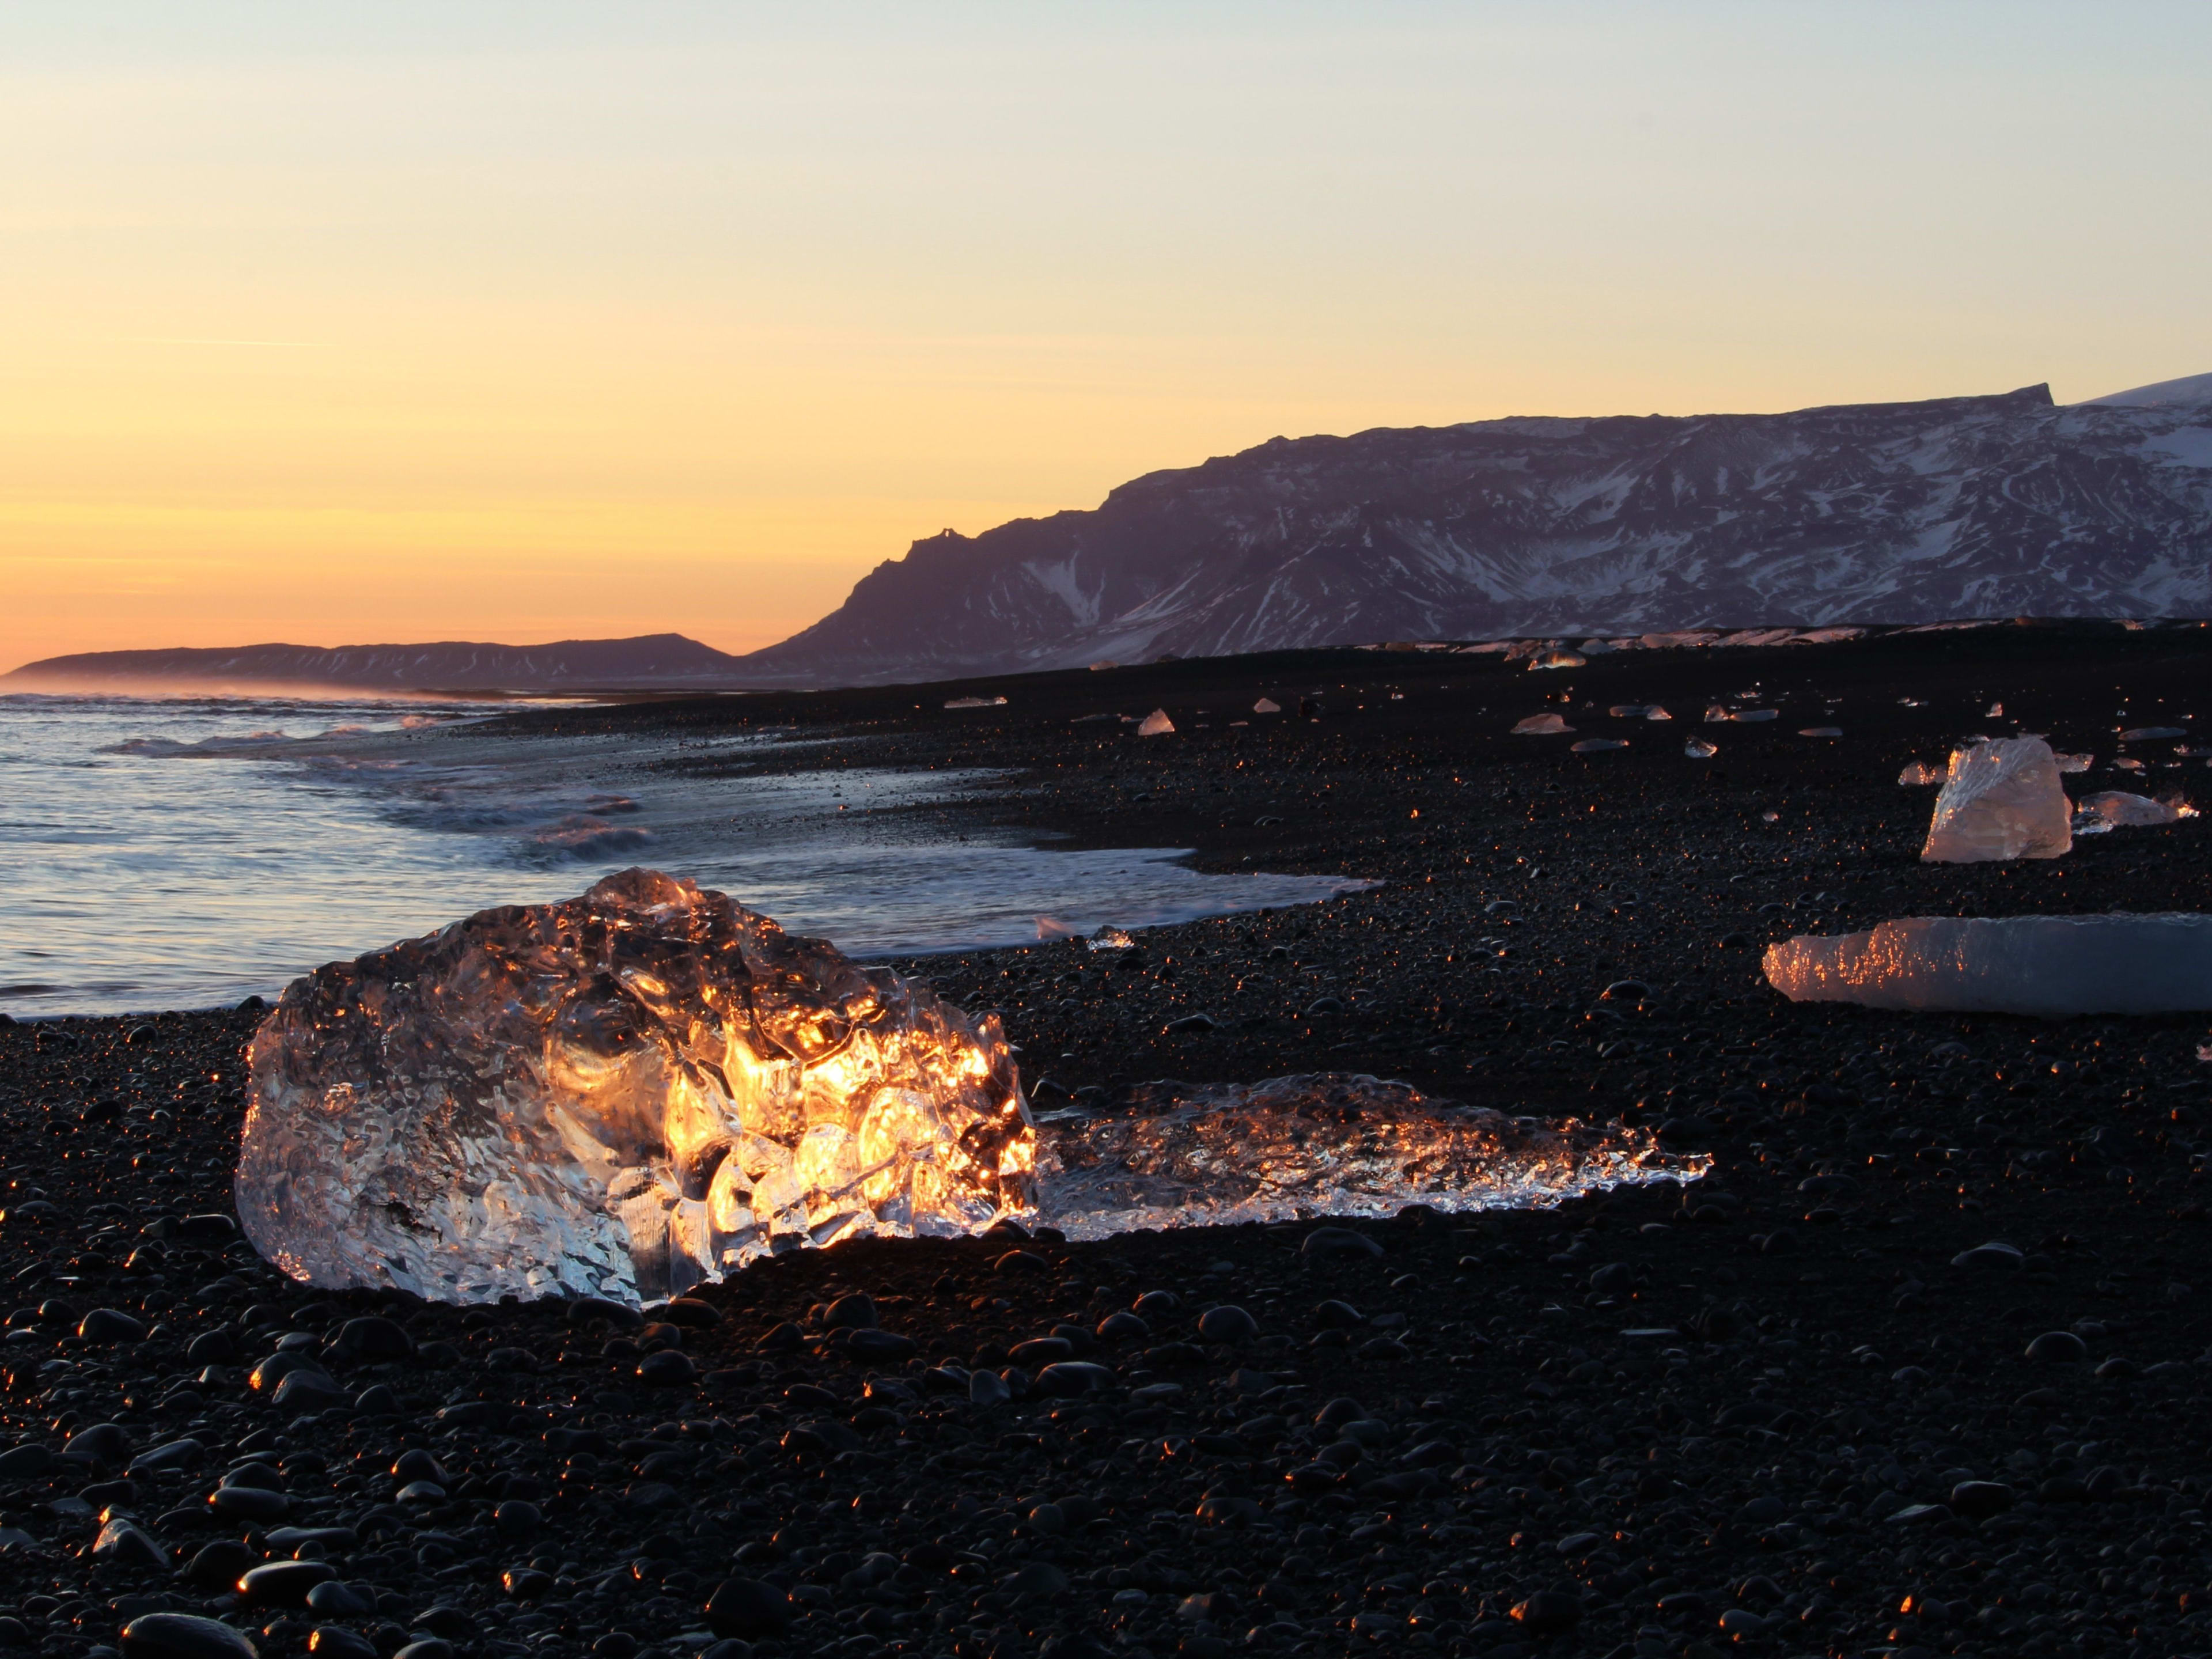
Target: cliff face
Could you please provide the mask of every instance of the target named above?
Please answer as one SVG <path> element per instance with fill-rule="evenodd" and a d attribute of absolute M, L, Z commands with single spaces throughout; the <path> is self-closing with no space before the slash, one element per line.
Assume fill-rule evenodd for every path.
<path fill-rule="evenodd" d="M 2204 399 L 2055 406 L 2039 386 L 2003 396 L 1822 408 L 1773 416 L 1513 420 L 1270 442 L 1240 454 L 1139 478 L 1115 490 L 1098 508 L 923 541 L 863 579 L 841 609 L 790 640 L 743 659 L 746 677 L 757 682 L 861 682 L 1387 640 L 1671 629 L 1705 625 L 1928 621 L 1990 615 L 2183 615 L 2212 613 L 2212 387 Z"/>

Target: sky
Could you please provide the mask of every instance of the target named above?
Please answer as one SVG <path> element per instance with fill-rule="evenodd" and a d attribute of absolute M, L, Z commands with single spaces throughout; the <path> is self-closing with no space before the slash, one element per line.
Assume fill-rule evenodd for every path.
<path fill-rule="evenodd" d="M 76 0 L 0 14 L 0 667 L 62 652 L 146 646 L 562 639 L 678 630 L 732 651 L 777 641 L 835 607 L 857 577 L 918 537 L 1096 503 L 1118 482 L 1288 435 L 1535 414 L 1689 413 L 1991 392 L 2047 380 L 2062 402 L 2212 368 L 2212 7 L 2172 4 L 1457 3 L 698 5 Z"/>

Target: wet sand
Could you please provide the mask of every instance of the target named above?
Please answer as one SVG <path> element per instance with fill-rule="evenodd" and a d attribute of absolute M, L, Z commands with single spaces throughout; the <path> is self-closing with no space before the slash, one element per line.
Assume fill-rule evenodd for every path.
<path fill-rule="evenodd" d="M 2171 741 L 2131 743 L 2139 777 L 2111 770 L 2118 728 L 2185 724 L 2209 680 L 2207 631 L 2009 627 L 1840 647 L 1626 655 L 1572 671 L 1409 653 L 1316 653 L 835 694 L 555 710 L 516 728 L 795 729 L 826 740 L 783 764 L 1005 769 L 1009 781 L 968 802 L 915 810 L 1065 834 L 1077 845 L 1180 845 L 1209 869 L 1346 873 L 1382 884 L 1323 905 L 1158 929 L 1117 953 L 1067 942 L 902 963 L 963 1006 L 1003 1010 L 1040 1108 L 1113 1109 L 1187 1085 L 1319 1069 L 1403 1078 L 1483 1104 L 1652 1127 L 1715 1173 L 1681 1192 L 1644 1188 L 1540 1212 L 1355 1226 L 1381 1253 L 1306 1249 L 1307 1224 L 799 1255 L 705 1291 L 679 1340 L 692 1374 L 650 1385 L 642 1334 L 556 1306 L 459 1310 L 279 1280 L 205 1220 L 226 1211 L 251 1014 L 0 1027 L 8 1440 L 63 1453 L 73 1432 L 118 1425 L 41 1469 L 34 1452 L 0 1458 L 0 1635 L 49 1652 L 112 1643 L 122 1619 L 153 1606 L 250 1627 L 264 1654 L 305 1650 L 308 1632 L 339 1628 L 387 1654 L 420 1633 L 458 1652 L 696 1652 L 720 1627 L 768 1655 L 2208 1653 L 2206 1017 L 2087 1020 L 1793 1006 L 1768 990 L 1759 951 L 1779 936 L 1863 927 L 1892 915 L 2204 908 L 2204 820 L 2078 842 L 2051 863 L 1929 867 L 1916 860 L 1934 791 L 1893 781 L 1974 732 L 2095 755 L 2075 792 L 2212 783 Z M 1016 1343 L 1056 1332 L 1116 1385 L 1105 1395 L 973 1405 L 939 1364 L 1004 1368 Z M 323 1361 L 343 1387 L 279 1407 L 246 1381 L 286 1331 L 313 1353 L 352 1317 L 389 1318 L 408 1350 Z M 320 1553 L 361 1610 L 240 1607 L 224 1586 L 264 1557 Z M 910 1342 L 864 1359 L 809 1312 L 863 1291 Z M 207 1502 L 224 1469 L 285 1488 L 287 1514 L 250 1521 Z M 1257 1334 L 1235 1347 L 1196 1329 L 1212 1304 L 1244 1309 Z M 400 1501 L 402 1452 L 432 1454 L 441 1479 Z M 1705 724 L 1709 702 L 1778 710 L 1764 724 Z M 91 1553 L 106 1510 L 149 1540 Z M 1122 716 L 1164 707 L 1177 732 L 1139 739 Z M 1096 1333 L 1144 1293 L 1146 1335 Z M 1671 722 L 1612 718 L 1613 704 L 1664 704 Z M 1547 708 L 1577 731 L 1514 737 Z"/>

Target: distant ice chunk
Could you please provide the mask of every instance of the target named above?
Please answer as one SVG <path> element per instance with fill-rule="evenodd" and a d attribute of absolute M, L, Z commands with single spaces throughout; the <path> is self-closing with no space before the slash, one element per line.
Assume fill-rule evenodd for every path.
<path fill-rule="evenodd" d="M 2109 790 L 2084 798 L 2077 805 L 2080 817 L 2100 820 L 2106 828 L 2138 827 L 2169 824 L 2196 815 L 2197 811 L 2178 795 L 2159 799 Z M 2080 833 L 2080 818 L 2076 819 L 2076 832 Z"/>
<path fill-rule="evenodd" d="M 1571 752 L 1581 754 L 1625 749 L 1629 746 L 1626 741 L 1602 738 L 1583 739 L 1571 746 Z"/>
<path fill-rule="evenodd" d="M 2087 772 L 2094 763 L 2094 756 L 2089 754 L 2057 753 L 2054 757 L 2058 771 L 2063 774 L 2080 774 Z"/>
<path fill-rule="evenodd" d="M 1528 663 L 1529 670 L 1553 670 L 1576 667 L 1586 665 L 1586 658 L 1577 652 L 1565 649 L 1556 649 L 1544 652 L 1531 658 Z"/>
<path fill-rule="evenodd" d="M 1137 735 L 1143 737 L 1173 734 L 1176 729 L 1164 708 L 1157 708 L 1144 718 L 1138 726 Z"/>
<path fill-rule="evenodd" d="M 1925 763 L 1915 762 L 1907 764 L 1899 775 L 1897 781 L 1899 786 L 1911 787 L 1939 784 L 1944 781 L 1946 775 L 1943 769 Z"/>
<path fill-rule="evenodd" d="M 1270 714 L 1280 712 L 1280 705 L 1269 698 L 1262 696 L 1255 702 L 1252 708 L 1252 713 L 1262 714 Z"/>
<path fill-rule="evenodd" d="M 1718 751 L 1717 744 L 1701 738 L 1692 738 L 1685 743 L 1684 752 L 1686 757 L 1696 759 L 1705 759 L 1713 757 Z"/>
<path fill-rule="evenodd" d="M 1001 707 L 1007 705 L 1007 698 L 1003 696 L 969 696 L 949 700 L 943 704 L 946 710 L 957 710 Z"/>
<path fill-rule="evenodd" d="M 2124 730 L 2119 735 L 2122 741 L 2142 741 L 2185 738 L 2190 735 L 2188 728 L 2176 726 L 2154 726 Z"/>
<path fill-rule="evenodd" d="M 2071 847 L 2070 808 L 2051 747 L 2039 738 L 2024 737 L 1976 742 L 1970 749 L 1954 751 L 1921 855 L 1923 861 L 1963 862 L 2059 857 Z"/>
<path fill-rule="evenodd" d="M 1512 734 L 1544 735 L 1566 733 L 1574 730 L 1558 714 L 1543 714 L 1525 718 L 1516 724 L 1512 729 Z"/>
<path fill-rule="evenodd" d="M 1763 963 L 1770 983 L 1794 1001 L 1842 1001 L 1882 1008 L 2007 1012 L 2052 1016 L 2097 1013 L 2150 1014 L 2212 1008 L 2212 915 L 2190 913 L 1972 919 L 1918 917 L 1886 921 L 1869 932 L 1838 936 L 1798 936 L 1767 947 Z"/>
<path fill-rule="evenodd" d="M 1389 1215 L 1416 1201 L 1447 1212 L 1543 1204 L 1615 1185 L 1696 1177 L 1708 1167 L 1706 1159 L 1664 1155 L 1645 1132 L 1601 1129 L 1571 1120 L 1556 1125 L 1423 1096 L 1407 1084 L 1356 1074 L 1316 1073 L 1273 1079 L 1253 1085 L 1170 1085 L 1170 1099 L 1139 1102 L 1136 1110 L 1096 1116 L 1076 1110 L 1040 1119 L 1040 1218 L 1077 1239 L 1093 1239 L 1137 1228 L 1285 1220 L 1324 1215 Z"/>
<path fill-rule="evenodd" d="M 793 936 L 724 896 L 647 870 L 625 870 L 564 903 L 497 908 L 294 981 L 254 1035 L 236 1193 L 238 1217 L 256 1249 L 292 1276 L 324 1287 L 400 1287 L 434 1301 L 482 1302 L 505 1293 L 609 1296 L 629 1302 L 672 1294 L 761 1255 L 862 1236 L 962 1235 L 1031 1206 L 1034 1133 L 1012 1056 L 995 1017 L 971 1018 L 887 969 L 859 967 L 825 942 Z"/>

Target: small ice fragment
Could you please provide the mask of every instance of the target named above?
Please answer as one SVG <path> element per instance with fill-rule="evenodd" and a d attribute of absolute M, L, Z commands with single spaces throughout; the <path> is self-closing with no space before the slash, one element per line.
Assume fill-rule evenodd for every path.
<path fill-rule="evenodd" d="M 2112 763 L 2115 769 L 2133 771 L 2141 771 L 2146 769 L 2142 761 L 2130 757 L 2117 758 Z"/>
<path fill-rule="evenodd" d="M 1588 753 L 1624 749 L 1629 746 L 1626 741 L 1608 738 L 1592 738 L 1582 740 L 1571 746 L 1571 753 Z"/>
<path fill-rule="evenodd" d="M 1729 717 L 1734 721 L 1742 723 L 1755 723 L 1771 721 L 1778 717 L 1778 711 L 1771 709 L 1750 709 L 1735 711 Z"/>
<path fill-rule="evenodd" d="M 2179 726 L 2154 726 L 2124 730 L 2119 734 L 2121 740 L 2128 742 L 2186 738 L 2189 734 L 2187 728 Z"/>
<path fill-rule="evenodd" d="M 1524 718 L 1512 728 L 1512 734 L 1542 735 L 1564 733 L 1574 731 L 1559 714 L 1548 713 Z"/>
<path fill-rule="evenodd" d="M 1838 936 L 1798 936 L 1768 947 L 1763 962 L 1770 983 L 1794 1001 L 1847 1001 L 1874 1007 L 2027 1013 L 2055 1017 L 2093 1013 L 2144 1014 L 2212 1008 L 2212 915 L 2188 913 L 1970 919 L 1917 917 L 1886 921 L 1871 931 Z"/>
<path fill-rule="evenodd" d="M 1007 700 L 1004 696 L 965 696 L 947 701 L 943 706 L 949 710 L 1006 706 Z"/>
<path fill-rule="evenodd" d="M 1840 738 L 1843 734 L 1841 727 L 1827 726 L 1800 728 L 1798 733 L 1801 737 L 1826 738 Z"/>
<path fill-rule="evenodd" d="M 2212 1064 L 2212 1043 L 2201 1043 L 2197 1048 L 2197 1058 L 2202 1063 Z"/>
<path fill-rule="evenodd" d="M 2005 711 L 2002 701 L 1993 702 L 1986 711 L 1985 718 L 2002 718 Z"/>
<path fill-rule="evenodd" d="M 2177 794 L 2159 799 L 2114 790 L 2086 797 L 2077 804 L 2079 814 L 2102 820 L 2108 828 L 2154 826 L 2172 823 L 2184 817 L 2197 816 L 2196 811 Z"/>
<path fill-rule="evenodd" d="M 1644 717 L 1648 720 L 1657 721 L 1671 721 L 1673 716 L 1663 706 L 1651 705 L 1646 710 Z"/>
<path fill-rule="evenodd" d="M 1079 937 L 1079 930 L 1057 918 L 1048 915 L 1035 917 L 1037 939 L 1041 942 Z"/>
<path fill-rule="evenodd" d="M 1110 926 L 1101 926 L 1089 939 L 1088 946 L 1092 951 L 1127 950 L 1133 947 L 1135 941 L 1128 933 L 1121 929 Z"/>
<path fill-rule="evenodd" d="M 1942 769 L 1925 763 L 1915 762 L 1907 764 L 1899 775 L 1897 783 L 1903 787 L 1920 787 L 1942 783 L 1946 776 Z"/>
<path fill-rule="evenodd" d="M 1648 714 L 1650 705 L 1622 704 L 1609 707 L 1607 713 L 1610 717 L 1627 719 L 1645 718 Z"/>
<path fill-rule="evenodd" d="M 1952 755 L 1947 780 L 1936 804 L 1929 833 L 1920 855 L 1923 861 L 1965 862 L 2060 856 L 2070 847 L 2070 810 L 2050 747 L 2040 738 L 2020 738 L 1982 742 Z"/>
<path fill-rule="evenodd" d="M 1253 704 L 1252 713 L 1261 714 L 1270 714 L 1280 712 L 1280 705 L 1269 698 L 1262 696 Z"/>
<path fill-rule="evenodd" d="M 324 1287 L 399 1288 L 435 1301 L 483 1303 L 505 1295 L 602 1295 L 632 1303 L 672 1294 L 770 1253 L 864 1236 L 959 1236 L 1030 1208 L 1036 1141 L 1013 1060 L 994 1017 L 971 1018 L 885 968 L 867 968 L 687 881 L 633 868 L 563 903 L 496 908 L 294 981 L 252 1038 L 246 1115 L 234 1188 L 240 1224 L 257 1249 L 290 1276 Z"/>
<path fill-rule="evenodd" d="M 1711 758 L 1717 753 L 1717 747 L 1714 743 L 1693 737 L 1685 744 L 1684 753 L 1687 757 L 1697 759 Z"/>
<path fill-rule="evenodd" d="M 1705 712 L 1703 718 L 1705 723 L 1728 723 L 1731 718 L 1730 711 L 1723 705 L 1715 704 L 1708 707 Z"/>
<path fill-rule="evenodd" d="M 2080 774 L 2088 771 L 2094 763 L 2094 756 L 2087 754 L 2060 753 L 2053 755 L 2057 769 L 2063 774 Z"/>
<path fill-rule="evenodd" d="M 1175 733 L 1176 727 L 1163 708 L 1155 708 L 1138 726 L 1137 736 L 1146 737 Z"/>
<path fill-rule="evenodd" d="M 1559 649 L 1545 652 L 1530 659 L 1528 665 L 1531 670 L 1557 670 L 1585 665 L 1586 659 L 1580 653 L 1571 650 Z"/>
<path fill-rule="evenodd" d="M 1762 822 L 1770 823 L 1775 823 L 1779 821 L 1779 812 L 1774 810 L 1769 809 L 1762 811 L 1761 816 Z"/>

